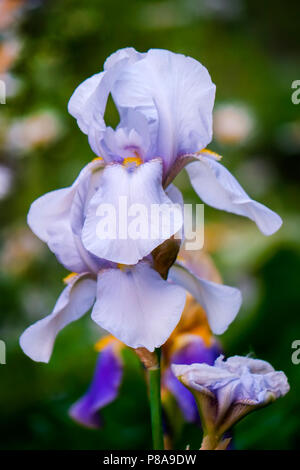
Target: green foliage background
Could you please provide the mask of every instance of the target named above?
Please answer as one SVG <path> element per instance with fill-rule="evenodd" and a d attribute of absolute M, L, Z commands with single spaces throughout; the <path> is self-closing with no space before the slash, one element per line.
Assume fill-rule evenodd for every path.
<path fill-rule="evenodd" d="M 246 144 L 234 146 L 213 141 L 209 147 L 224 155 L 223 163 L 237 175 L 242 185 L 255 197 L 281 214 L 285 224 L 275 237 L 264 238 L 249 221 L 205 208 L 206 221 L 228 228 L 232 236 L 222 238 L 213 255 L 226 283 L 241 287 L 244 293 L 244 305 L 237 319 L 222 339 L 227 355 L 248 353 L 271 362 L 275 368 L 287 374 L 291 387 L 290 394 L 273 405 L 246 418 L 236 427 L 234 442 L 237 449 L 296 449 L 299 445 L 299 415 L 300 367 L 291 363 L 291 343 L 300 337 L 299 304 L 300 300 L 299 277 L 300 260 L 299 227 L 299 161 L 300 139 L 299 106 L 291 103 L 291 83 L 299 78 L 299 2 L 263 2 L 259 0 L 219 1 L 223 9 L 204 7 L 211 2 L 192 0 L 159 1 L 122 0 L 54 0 L 42 2 L 25 13 L 18 28 L 23 42 L 22 52 L 12 72 L 23 81 L 21 91 L 0 108 L 1 117 L 9 121 L 45 109 L 55 110 L 64 128 L 58 140 L 47 146 L 38 148 L 21 157 L 3 146 L 0 150 L 0 161 L 10 166 L 15 175 L 12 193 L 0 203 L 0 249 L 5 250 L 10 237 L 26 224 L 26 216 L 30 203 L 38 196 L 50 190 L 71 184 L 81 168 L 94 156 L 85 137 L 67 111 L 67 102 L 75 87 L 86 78 L 100 70 L 106 57 L 121 47 L 132 46 L 141 51 L 154 47 L 168 49 L 194 57 L 206 65 L 217 87 L 216 103 L 245 103 L 256 118 L 256 132 Z M 62 287 L 61 279 L 67 274 L 47 248 L 42 250 L 20 270 L 3 265 L 0 270 L 0 337 L 7 343 L 7 364 L 0 367 L 0 448 L 8 449 L 145 449 L 150 447 L 150 426 L 147 393 L 142 369 L 132 353 L 125 352 L 125 376 L 119 398 L 102 412 L 104 426 L 99 432 L 83 429 L 68 418 L 68 408 L 87 389 L 97 356 L 92 346 L 101 333 L 87 316 L 66 329 L 59 335 L 50 365 L 36 364 L 23 354 L 18 344 L 18 336 L 29 324 L 50 312 Z M 201 437 L 197 426 L 181 424 L 175 443 L 181 449 L 189 443 L 193 449 L 199 447 Z M 262 178 L 258 168 L 246 166 L 259 160 L 273 177 L 258 195 L 257 180 Z M 188 200 L 196 202 L 196 197 L 183 176 L 178 182 Z M 109 122 L 116 123 L 115 111 L 111 105 L 107 114 Z M 289 123 L 294 123 L 297 133 L 289 134 Z"/>

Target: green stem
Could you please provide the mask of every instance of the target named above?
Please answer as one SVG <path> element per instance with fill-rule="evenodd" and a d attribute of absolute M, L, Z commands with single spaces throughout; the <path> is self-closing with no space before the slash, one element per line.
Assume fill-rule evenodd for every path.
<path fill-rule="evenodd" d="M 150 402 L 151 420 L 152 427 L 153 449 L 156 450 L 163 450 L 164 448 L 162 422 L 161 392 L 160 379 L 160 350 L 157 350 L 158 361 L 158 365 L 154 367 L 148 369 L 149 381 Z"/>

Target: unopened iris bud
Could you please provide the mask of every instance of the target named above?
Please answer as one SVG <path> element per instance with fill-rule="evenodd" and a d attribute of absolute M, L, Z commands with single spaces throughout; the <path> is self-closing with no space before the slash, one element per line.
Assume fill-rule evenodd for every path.
<path fill-rule="evenodd" d="M 219 356 L 214 365 L 210 366 L 206 364 L 178 365 L 173 364 L 172 369 L 177 378 L 194 394 L 200 412 L 204 433 L 202 449 L 216 449 L 222 447 L 222 437 L 233 425 L 250 412 L 262 407 L 266 406 L 287 393 L 290 388 L 284 373 L 275 371 L 273 367 L 267 362 L 247 357 L 233 356 L 225 361 L 223 356 Z"/>

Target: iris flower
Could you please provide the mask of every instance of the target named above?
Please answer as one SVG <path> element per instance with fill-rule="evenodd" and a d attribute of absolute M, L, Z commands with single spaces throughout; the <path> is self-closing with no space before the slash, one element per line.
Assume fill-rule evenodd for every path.
<path fill-rule="evenodd" d="M 132 48 L 125 48 L 111 55 L 104 64 L 104 71 L 96 74 L 86 80 L 76 89 L 69 102 L 69 112 L 75 117 L 80 128 L 87 135 L 92 149 L 105 163 L 103 180 L 105 184 L 100 187 L 91 200 L 83 230 L 83 243 L 88 250 L 97 256 L 121 263 L 134 264 L 147 255 L 163 241 L 159 237 L 155 240 L 135 240 L 134 249 L 130 237 L 125 241 L 117 239 L 100 241 L 96 234 L 96 225 L 100 219 L 97 209 L 103 204 L 115 204 L 120 195 L 127 197 L 130 204 L 142 202 L 148 209 L 154 202 L 160 204 L 169 203 L 165 191 L 182 168 L 186 167 L 192 186 L 203 202 L 213 207 L 250 218 L 266 236 L 274 233 L 282 224 L 281 218 L 272 211 L 250 198 L 231 174 L 219 161 L 220 157 L 206 148 L 212 138 L 212 112 L 215 94 L 215 87 L 206 68 L 194 59 L 164 50 L 152 49 L 145 53 L 139 53 Z M 120 115 L 120 124 L 115 130 L 105 125 L 104 114 L 109 93 L 113 98 Z M 170 236 L 179 229 L 180 218 L 177 213 L 176 224 L 169 231 Z"/>
<path fill-rule="evenodd" d="M 89 142 L 99 157 L 85 166 L 72 186 L 51 192 L 39 198 L 32 204 L 28 216 L 28 224 L 36 235 L 47 244 L 61 262 L 73 275 L 67 279 L 67 285 L 58 300 L 52 313 L 27 329 L 20 340 L 23 351 L 36 361 L 49 362 L 56 336 L 63 327 L 82 316 L 92 307 L 92 320 L 131 348 L 146 347 L 150 352 L 165 342 L 179 321 L 185 302 L 185 291 L 190 292 L 205 309 L 211 329 L 216 334 L 223 333 L 236 316 L 241 304 L 240 292 L 236 289 L 207 280 L 194 270 L 193 264 L 180 261 L 172 267 L 178 248 L 172 248 L 172 235 L 180 232 L 183 200 L 180 191 L 170 183 L 185 164 L 194 186 L 204 201 L 216 207 L 250 216 L 265 233 L 271 233 L 280 226 L 280 218 L 270 210 L 249 199 L 228 171 L 223 168 L 215 155 L 203 149 L 211 139 L 211 122 L 215 88 L 205 67 L 193 59 L 166 51 L 152 50 L 143 55 L 131 48 L 118 51 L 106 60 L 104 71 L 88 79 L 76 89 L 69 103 L 69 111 L 75 116 L 80 127 L 89 136 Z M 97 210 L 107 204 L 123 216 L 118 204 L 122 195 L 131 206 L 136 203 L 150 209 L 155 204 L 167 212 L 175 207 L 175 214 L 166 236 L 150 224 L 158 236 L 133 239 L 129 237 L 100 239 L 96 233 L 100 217 Z M 116 130 L 107 127 L 103 118 L 109 92 L 114 99 L 120 114 L 120 123 Z M 163 259 L 165 266 L 158 268 L 157 259 Z M 163 250 L 167 251 L 166 256 L 160 256 Z"/>

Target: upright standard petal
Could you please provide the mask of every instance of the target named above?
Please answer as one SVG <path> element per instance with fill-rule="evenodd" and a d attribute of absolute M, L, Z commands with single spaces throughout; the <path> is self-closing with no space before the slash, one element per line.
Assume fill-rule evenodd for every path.
<path fill-rule="evenodd" d="M 217 334 L 221 334 L 225 331 L 235 318 L 240 308 L 242 301 L 241 294 L 239 290 L 235 288 L 215 283 L 207 280 L 201 279 L 190 272 L 185 268 L 177 263 L 170 269 L 168 279 L 183 287 L 193 295 L 193 296 L 204 309 L 206 311 L 208 322 L 213 333 Z"/>
<path fill-rule="evenodd" d="M 76 88 L 71 97 L 68 104 L 68 110 L 71 115 L 76 118 L 79 128 L 86 134 L 88 134 L 90 125 L 93 119 L 93 115 L 95 110 L 95 97 L 97 89 L 101 84 L 101 82 L 106 72 L 100 72 L 90 77 L 83 82 Z M 99 114 L 101 113 L 101 109 L 99 109 Z M 102 108 L 102 113 L 104 111 Z"/>
<path fill-rule="evenodd" d="M 118 269 L 118 268 L 105 270 L 98 275 L 97 292 L 97 300 L 92 313 L 92 319 L 103 328 L 108 331 L 127 345 L 133 348 L 144 347 L 151 351 L 160 346 L 165 342 L 179 321 L 185 302 L 185 294 L 184 290 L 163 280 L 157 272 L 146 262 L 140 262 L 134 267 Z"/>
<path fill-rule="evenodd" d="M 123 365 L 118 345 L 111 342 L 103 349 L 98 358 L 94 375 L 92 382 L 85 395 L 72 406 L 69 412 L 70 415 L 73 419 L 81 424 L 90 428 L 98 428 L 101 424 L 99 413 L 99 410 L 113 401 L 114 401 L 117 396 L 121 382 L 123 373 Z"/>
<path fill-rule="evenodd" d="M 181 206 L 174 203 L 168 198 L 161 185 L 162 175 L 162 165 L 160 160 L 153 160 L 134 168 L 126 168 L 122 165 L 116 164 L 110 165 L 105 168 L 101 177 L 101 185 L 96 193 L 90 201 L 87 215 L 83 229 L 82 236 L 83 243 L 87 250 L 99 257 L 115 262 L 129 265 L 135 264 L 180 229 L 183 221 Z"/>
<path fill-rule="evenodd" d="M 69 113 L 76 118 L 78 125 L 83 132 L 88 135 L 90 145 L 95 153 L 100 157 L 100 140 L 106 128 L 104 116 L 107 100 L 112 87 L 114 83 L 119 77 L 123 69 L 127 64 L 140 59 L 143 55 L 137 52 L 132 48 L 126 48 L 120 50 L 113 54 L 106 60 L 103 72 L 94 75 L 86 80 L 77 87 L 70 99 L 68 106 Z"/>
<path fill-rule="evenodd" d="M 106 71 L 110 69 L 117 63 L 126 58 L 129 63 L 133 63 L 142 58 L 145 54 L 146 53 L 141 53 L 137 51 L 132 47 L 127 47 L 120 49 L 110 55 L 106 60 L 104 64 L 104 70 Z"/>
<path fill-rule="evenodd" d="M 132 107 L 143 113 L 147 118 L 156 136 L 156 155 L 164 159 L 166 172 L 178 156 L 190 152 L 194 152 L 204 147 L 210 142 L 212 135 L 212 111 L 215 94 L 215 87 L 206 68 L 197 61 L 181 54 L 176 54 L 166 50 L 152 49 L 140 60 L 122 70 L 122 74 L 112 87 L 112 96 L 119 107 Z"/>
<path fill-rule="evenodd" d="M 92 306 L 94 302 L 96 293 L 96 280 L 89 274 L 81 274 L 73 277 L 58 299 L 53 311 L 50 315 L 32 325 L 24 331 L 20 338 L 20 344 L 24 352 L 32 359 L 38 362 L 49 362 L 57 334 L 67 325 L 83 316 Z"/>
<path fill-rule="evenodd" d="M 196 161 L 187 165 L 186 169 L 189 175 L 192 186 L 201 199 L 207 204 L 218 209 L 247 217 L 255 222 L 262 233 L 266 235 L 271 235 L 279 229 L 282 223 L 280 216 L 263 205 L 251 199 L 228 170 L 212 157 L 204 154 L 195 156 Z"/>

